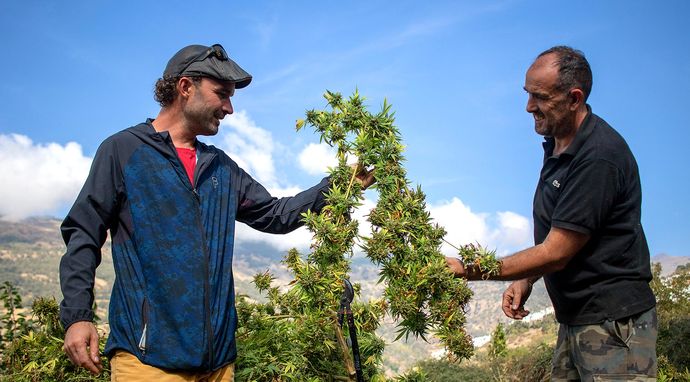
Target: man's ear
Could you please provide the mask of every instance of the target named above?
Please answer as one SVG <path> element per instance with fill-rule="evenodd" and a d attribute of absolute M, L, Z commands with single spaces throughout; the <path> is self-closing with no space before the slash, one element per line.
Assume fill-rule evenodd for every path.
<path fill-rule="evenodd" d="M 185 98 L 189 98 L 190 94 L 191 94 L 191 90 L 195 85 L 195 84 L 191 78 L 182 76 L 179 80 L 178 80 L 176 85 L 177 87 L 177 91 L 179 96 Z"/>
<path fill-rule="evenodd" d="M 577 88 L 575 88 L 570 90 L 568 96 L 569 106 L 572 110 L 576 110 L 581 107 L 584 103 L 584 93 L 581 89 Z"/>

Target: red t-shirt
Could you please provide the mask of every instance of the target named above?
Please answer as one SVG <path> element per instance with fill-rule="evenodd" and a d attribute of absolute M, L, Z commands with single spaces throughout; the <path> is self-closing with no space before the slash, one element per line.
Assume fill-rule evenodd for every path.
<path fill-rule="evenodd" d="M 177 152 L 180 159 L 186 171 L 189 178 L 191 184 L 194 185 L 194 171 L 196 164 L 196 149 L 191 149 L 176 147 Z"/>

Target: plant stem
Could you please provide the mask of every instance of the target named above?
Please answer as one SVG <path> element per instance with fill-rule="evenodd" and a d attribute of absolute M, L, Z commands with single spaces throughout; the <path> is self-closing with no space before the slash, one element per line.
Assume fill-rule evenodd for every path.
<path fill-rule="evenodd" d="M 443 237 L 443 241 L 447 244 L 451 246 L 453 248 L 458 251 L 460 251 L 460 248 L 459 248 L 448 241 L 444 238 Z"/>
<path fill-rule="evenodd" d="M 355 381 L 356 376 L 356 372 L 352 358 L 351 358 L 349 349 L 345 340 L 342 332 L 342 328 L 337 324 L 337 318 L 333 324 L 335 329 L 336 335 L 338 342 L 349 377 L 351 381 Z"/>

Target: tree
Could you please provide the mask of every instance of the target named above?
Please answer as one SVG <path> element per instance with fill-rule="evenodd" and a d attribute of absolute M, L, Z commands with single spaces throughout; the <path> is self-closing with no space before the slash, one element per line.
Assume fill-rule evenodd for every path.
<path fill-rule="evenodd" d="M 667 364 L 680 371 L 690 369 L 690 267 L 679 267 L 673 275 L 665 278 L 661 277 L 661 265 L 656 262 L 653 266 L 653 278 L 651 285 L 657 299 L 658 330 L 657 353 L 665 357 L 663 365 Z"/>
<path fill-rule="evenodd" d="M 507 349 L 506 334 L 502 323 L 498 323 L 491 336 L 491 340 L 489 346 L 489 357 L 492 359 L 498 359 L 507 356 Z"/>
<path fill-rule="evenodd" d="M 27 321 L 25 315 L 22 311 L 23 307 L 21 297 L 16 287 L 6 280 L 0 288 L 0 299 L 3 304 L 3 312 L 0 318 L 0 332 L 2 335 L 0 338 L 0 350 L 2 350 L 17 337 L 25 333 L 29 330 L 30 322 Z"/>

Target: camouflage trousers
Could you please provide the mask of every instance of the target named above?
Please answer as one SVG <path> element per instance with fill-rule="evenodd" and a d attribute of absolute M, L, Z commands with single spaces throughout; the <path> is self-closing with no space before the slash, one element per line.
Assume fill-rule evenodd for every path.
<path fill-rule="evenodd" d="M 608 320 L 600 324 L 590 325 L 560 325 L 552 366 L 552 381 L 656 381 L 657 365 L 656 349 L 657 329 L 657 321 L 656 308 L 629 317 L 614 321 Z"/>

